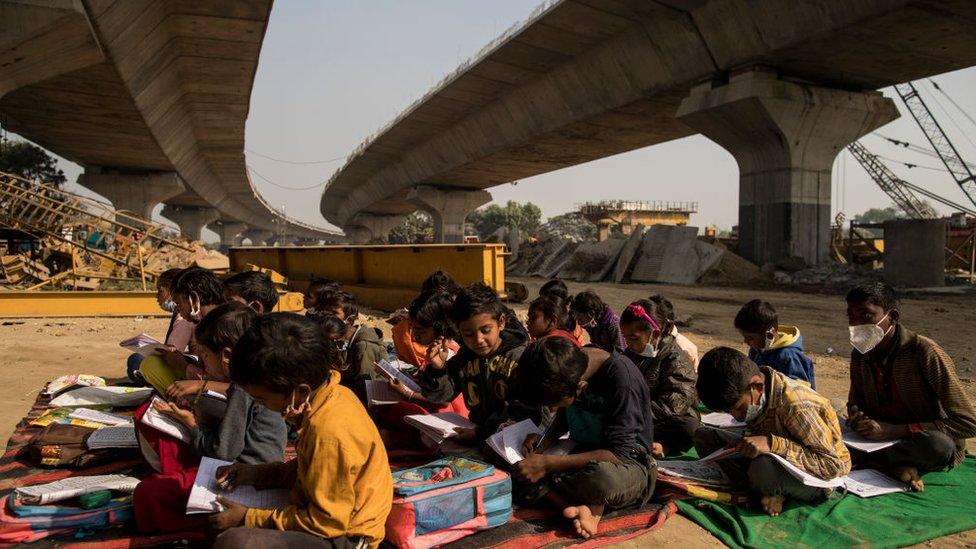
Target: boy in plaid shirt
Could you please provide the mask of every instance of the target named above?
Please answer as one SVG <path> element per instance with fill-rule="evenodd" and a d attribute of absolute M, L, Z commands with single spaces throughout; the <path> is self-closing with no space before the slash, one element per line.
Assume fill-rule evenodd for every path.
<path fill-rule="evenodd" d="M 821 501 L 830 495 L 830 489 L 809 487 L 796 478 L 768 454 L 776 454 L 814 476 L 827 480 L 845 475 L 851 470 L 851 457 L 843 442 L 839 420 L 829 401 L 808 386 L 767 367 L 760 367 L 738 351 L 724 346 L 707 352 L 700 362 L 696 389 L 702 402 L 712 410 L 726 412 L 748 425 L 747 435 L 743 437 L 733 433 L 705 427 L 695 432 L 695 447 L 701 457 L 724 447 L 734 447 L 742 457 L 722 462 L 733 476 L 745 476 L 752 491 L 760 497 L 763 510 L 774 517 L 780 513 L 786 497 L 808 502 Z"/>

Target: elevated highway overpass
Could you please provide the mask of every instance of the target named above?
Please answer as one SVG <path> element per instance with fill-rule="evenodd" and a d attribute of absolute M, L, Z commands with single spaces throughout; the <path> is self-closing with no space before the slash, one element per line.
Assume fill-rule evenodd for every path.
<path fill-rule="evenodd" d="M 361 145 L 327 184 L 321 199 L 322 214 L 356 240 L 382 237 L 405 215 L 420 208 L 433 213 L 440 241 L 459 241 L 466 213 L 490 200 L 490 187 L 584 162 L 700 133 L 726 148 L 739 162 L 740 254 L 758 263 L 798 255 L 813 265 L 826 260 L 829 242 L 831 165 L 837 153 L 850 142 L 899 116 L 894 104 L 875 89 L 976 64 L 976 3 L 964 0 L 913 1 L 897 0 L 563 0 L 548 2 L 521 25 L 508 32 Z"/>
<path fill-rule="evenodd" d="M 272 0 L 0 0 L 0 119 L 7 128 L 84 167 L 78 183 L 109 199 L 116 208 L 147 217 L 160 202 L 165 204 L 162 215 L 175 222 L 188 237 L 198 238 L 204 225 L 216 231 L 224 244 L 238 243 L 245 237 L 257 244 L 277 240 L 337 241 L 342 234 L 292 220 L 270 207 L 252 186 L 245 167 L 244 132 L 252 85 L 271 8 Z"/>

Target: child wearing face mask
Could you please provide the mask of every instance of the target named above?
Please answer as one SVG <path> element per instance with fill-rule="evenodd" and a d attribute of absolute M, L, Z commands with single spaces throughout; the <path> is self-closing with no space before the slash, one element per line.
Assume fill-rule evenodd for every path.
<path fill-rule="evenodd" d="M 802 336 L 798 327 L 779 324 L 777 312 L 771 304 L 765 301 L 757 299 L 749 302 L 742 307 L 734 319 L 734 325 L 749 348 L 748 357 L 759 366 L 767 366 L 792 378 L 807 382 L 816 390 L 813 361 L 804 353 Z"/>
<path fill-rule="evenodd" d="M 141 532 L 176 531 L 203 528 L 206 524 L 206 518 L 185 515 L 184 511 L 201 456 L 244 463 L 260 463 L 281 460 L 287 438 L 287 428 L 280 415 L 259 405 L 242 389 L 229 383 L 229 366 L 235 344 L 257 316 L 251 308 L 237 302 L 230 302 L 216 308 L 197 325 L 195 333 L 198 350 L 206 379 L 196 395 L 169 403 L 157 401 L 155 409 L 185 426 L 188 439 L 184 441 L 137 422 L 144 455 L 156 472 L 145 479 L 137 486 L 134 496 L 134 507 L 137 525 Z M 211 396 L 211 389 L 220 389 L 227 399 Z M 144 405 L 135 415 L 140 419 L 149 405 Z"/>
<path fill-rule="evenodd" d="M 183 352 L 187 350 L 194 328 L 194 324 L 184 318 L 177 312 L 175 303 L 172 298 L 172 284 L 176 276 L 180 273 L 182 269 L 170 269 L 161 273 L 157 281 L 157 302 L 162 310 L 172 314 L 164 341 L 167 346 Z M 141 385 L 146 383 L 139 370 L 146 357 L 137 353 L 133 353 L 127 360 L 127 375 L 131 381 Z"/>
<path fill-rule="evenodd" d="M 610 307 L 592 290 L 587 290 L 573 297 L 570 309 L 577 323 L 582 326 L 589 335 L 590 343 L 608 352 L 621 351 L 625 348 L 626 344 L 620 331 L 619 319 Z"/>
<path fill-rule="evenodd" d="M 871 453 L 852 451 L 854 462 L 860 466 L 880 469 L 910 485 L 913 490 L 923 490 L 922 473 L 941 470 L 958 465 L 965 457 L 966 439 L 976 437 L 976 408 L 961 384 L 952 359 L 937 343 L 904 327 L 900 322 L 899 303 L 895 290 L 883 282 L 874 282 L 854 287 L 846 297 L 852 350 L 850 369 L 851 384 L 848 402 L 848 424 L 856 432 L 870 440 L 897 440 L 896 445 Z"/>
<path fill-rule="evenodd" d="M 203 371 L 194 361 L 186 356 L 180 348 L 168 346 L 159 353 L 149 356 L 140 365 L 139 372 L 143 379 L 161 395 L 177 392 L 171 396 L 183 396 L 196 393 L 202 379 Z M 173 281 L 171 288 L 172 299 L 179 316 L 196 325 L 213 309 L 225 302 L 220 282 L 210 270 L 198 267 L 190 267 L 179 272 Z M 189 354 L 196 356 L 195 342 L 191 336 L 189 344 Z"/>
<path fill-rule="evenodd" d="M 343 385 L 351 389 L 365 402 L 365 380 L 370 379 L 375 364 L 387 356 L 387 350 L 376 330 L 363 324 L 356 324 L 359 317 L 359 308 L 354 295 L 338 290 L 321 295 L 317 301 L 318 320 L 327 328 L 328 336 L 335 344 L 342 355 L 344 368 L 341 373 Z M 342 323 L 339 327 L 335 325 L 335 319 Z M 333 320 L 325 321 L 330 315 Z"/>
<path fill-rule="evenodd" d="M 697 397 L 695 390 L 696 372 L 671 333 L 670 324 L 662 310 L 649 300 L 640 300 L 629 305 L 620 316 L 620 327 L 627 345 L 624 353 L 639 369 L 649 389 L 654 425 L 653 455 L 658 458 L 686 451 L 692 447 L 694 432 L 701 427 L 700 417 L 696 409 Z"/>
<path fill-rule="evenodd" d="M 731 414 L 735 419 L 746 423 L 749 435 L 743 436 L 727 431 L 705 427 L 697 430 L 694 436 L 694 445 L 699 456 L 705 456 L 723 448 L 734 448 L 739 455 L 719 462 L 730 476 L 747 480 L 751 491 L 756 495 L 763 510 L 771 516 L 779 515 L 787 498 L 808 502 L 818 502 L 827 498 L 831 490 L 807 486 L 787 471 L 771 454 L 779 456 L 815 477 L 828 480 L 845 475 L 851 470 L 851 456 L 843 442 L 840 424 L 836 413 L 828 400 L 814 391 L 808 384 L 797 381 L 767 366 L 761 367 L 735 349 L 720 347 L 707 352 L 700 361 L 696 388 L 699 398 L 710 409 Z"/>
<path fill-rule="evenodd" d="M 259 316 L 236 344 L 230 366 L 231 379 L 265 407 L 282 414 L 287 422 L 297 429 L 296 460 L 261 464 L 236 464 L 218 469 L 216 482 L 226 491 L 246 484 L 261 489 L 286 487 L 292 490 L 291 506 L 278 509 L 248 508 L 224 498 L 218 498 L 225 510 L 211 517 L 211 525 L 218 530 L 227 530 L 216 538 L 215 548 L 330 546 L 335 547 L 378 547 L 385 534 L 385 523 L 392 503 L 393 485 L 387 454 L 377 429 L 354 394 L 339 383 L 340 374 L 330 368 L 338 359 L 335 349 L 321 337 L 321 328 L 312 320 L 288 312 Z"/>

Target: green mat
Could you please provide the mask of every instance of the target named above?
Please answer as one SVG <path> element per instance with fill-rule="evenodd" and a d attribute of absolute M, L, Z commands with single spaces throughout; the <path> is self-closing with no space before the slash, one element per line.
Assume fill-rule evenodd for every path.
<path fill-rule="evenodd" d="M 699 500 L 677 501 L 679 511 L 704 528 L 730 547 L 780 547 L 801 548 L 858 546 L 883 548 L 908 546 L 951 534 L 976 528 L 976 458 L 970 456 L 952 471 L 924 474 L 925 491 L 921 493 L 899 493 L 864 499 L 837 491 L 828 501 L 815 505 L 787 501 L 785 510 L 779 517 L 770 517 L 757 511 Z"/>

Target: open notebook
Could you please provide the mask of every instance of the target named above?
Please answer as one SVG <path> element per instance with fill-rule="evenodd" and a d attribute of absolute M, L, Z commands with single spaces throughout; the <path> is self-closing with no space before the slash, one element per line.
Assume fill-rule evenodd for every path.
<path fill-rule="evenodd" d="M 89 493 L 107 489 L 120 492 L 132 493 L 139 482 L 137 478 L 119 474 L 111 475 L 81 476 L 67 478 L 49 483 L 17 488 L 16 493 L 24 503 L 31 505 L 42 505 L 67 500 Z"/>
<path fill-rule="evenodd" d="M 513 465 L 526 458 L 522 451 L 522 445 L 526 437 L 531 434 L 543 435 L 543 431 L 538 428 L 531 420 L 525 420 L 506 426 L 487 439 L 487 445 L 509 463 Z M 567 455 L 572 452 L 576 445 L 575 441 L 564 438 L 554 443 L 542 453 L 549 455 Z"/>
<path fill-rule="evenodd" d="M 391 389 L 390 382 L 383 380 L 366 380 L 365 383 L 368 404 L 372 406 L 395 404 L 404 400 L 403 396 Z"/>
<path fill-rule="evenodd" d="M 455 413 L 443 412 L 445 413 L 409 415 L 404 417 L 404 421 L 420 430 L 420 431 L 434 440 L 438 444 L 451 437 L 456 436 L 458 429 L 473 429 L 477 427 L 474 423 Z"/>
<path fill-rule="evenodd" d="M 120 342 L 120 346 L 139 355 L 146 356 L 154 353 L 160 347 L 165 345 L 156 339 L 144 333 L 138 335 L 127 339 Z"/>
<path fill-rule="evenodd" d="M 202 457 L 187 504 L 186 514 L 199 514 L 220 512 L 220 507 L 217 501 L 218 495 L 250 508 L 273 509 L 284 508 L 290 506 L 290 492 L 286 489 L 277 489 L 259 490 L 251 486 L 240 486 L 230 492 L 222 492 L 218 489 L 215 476 L 218 468 L 227 465 L 231 465 L 231 462 Z"/>

